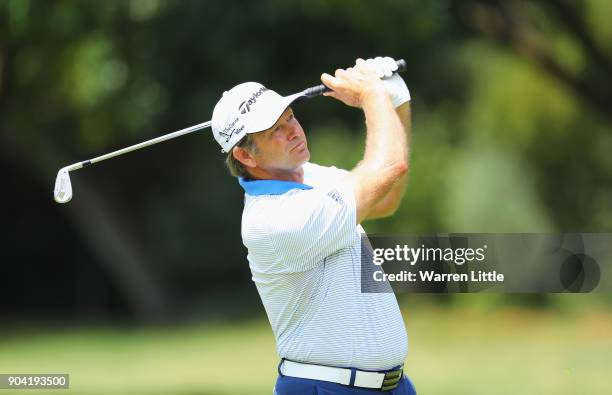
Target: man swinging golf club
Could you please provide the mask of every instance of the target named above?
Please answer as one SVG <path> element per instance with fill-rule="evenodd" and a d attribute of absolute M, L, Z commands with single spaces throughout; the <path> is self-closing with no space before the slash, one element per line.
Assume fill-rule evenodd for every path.
<path fill-rule="evenodd" d="M 364 112 L 367 131 L 365 153 L 357 166 L 350 171 L 308 163 L 310 155 L 305 134 L 290 106 L 296 96 L 283 97 L 255 82 L 243 83 L 224 93 L 214 109 L 212 123 L 214 137 L 227 155 L 226 163 L 245 191 L 245 203 L 242 220 L 242 239 L 248 250 L 249 265 L 276 339 L 277 351 L 281 359 L 278 378 L 274 390 L 276 395 L 323 394 L 363 394 L 386 393 L 396 395 L 415 394 L 414 386 L 402 370 L 407 353 L 407 334 L 394 293 L 361 293 L 360 269 L 362 221 L 392 215 L 399 205 L 405 186 L 408 167 L 409 91 L 399 75 L 393 73 L 398 67 L 392 58 L 367 59 L 357 59 L 355 67 L 336 70 L 334 75 L 323 74 L 320 79 L 331 91 L 325 94 Z"/>

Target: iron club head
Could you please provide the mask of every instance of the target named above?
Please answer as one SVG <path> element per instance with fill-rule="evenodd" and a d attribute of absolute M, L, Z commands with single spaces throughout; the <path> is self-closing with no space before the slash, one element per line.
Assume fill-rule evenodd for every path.
<path fill-rule="evenodd" d="M 58 172 L 55 184 L 54 191 L 54 198 L 56 202 L 61 203 L 66 203 L 71 200 L 72 196 L 72 190 L 69 172 L 66 168 L 61 168 Z"/>

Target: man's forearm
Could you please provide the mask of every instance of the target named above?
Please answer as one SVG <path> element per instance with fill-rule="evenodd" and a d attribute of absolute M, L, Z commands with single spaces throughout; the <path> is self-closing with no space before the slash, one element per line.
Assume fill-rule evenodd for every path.
<path fill-rule="evenodd" d="M 406 189 L 407 181 L 407 172 L 396 179 L 389 191 L 372 209 L 366 219 L 373 219 L 386 217 L 392 215 L 398 209 Z M 408 101 L 398 107 L 396 110 L 404 129 L 406 138 L 406 144 L 402 146 L 405 147 L 404 156 L 409 163 L 409 158 L 411 134 L 411 127 L 410 106 Z"/>
<path fill-rule="evenodd" d="M 363 102 L 363 109 L 365 117 L 367 130 L 364 158 L 362 164 L 375 170 L 382 171 L 388 167 L 393 167 L 399 164 L 405 164 L 408 158 L 407 143 L 407 137 L 401 119 L 393 108 L 389 99 L 385 92 L 375 89 L 367 92 Z"/>
<path fill-rule="evenodd" d="M 362 108 L 366 117 L 367 132 L 364 158 L 351 173 L 353 178 L 360 181 L 356 183 L 355 193 L 360 203 L 358 207 L 358 222 L 377 214 L 375 209 L 391 190 L 396 181 L 405 175 L 407 171 L 407 159 L 406 136 L 402 124 L 391 103 L 387 94 L 379 92 L 364 99 Z"/>

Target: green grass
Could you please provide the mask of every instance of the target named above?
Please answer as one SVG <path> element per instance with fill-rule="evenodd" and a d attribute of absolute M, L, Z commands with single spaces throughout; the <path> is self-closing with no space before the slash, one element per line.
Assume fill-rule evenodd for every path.
<path fill-rule="evenodd" d="M 271 393 L 276 366 L 276 359 L 273 336 L 266 322 L 230 325 L 204 325 L 171 329 L 119 330 L 83 330 L 15 338 L 14 340 L 0 342 L 0 372 L 25 373 L 65 372 L 70 374 L 70 391 L 53 390 L 52 394 L 185 394 L 248 394 Z"/>
<path fill-rule="evenodd" d="M 410 335 L 410 349 L 406 367 L 421 394 L 440 394 L 469 395 L 484 394 L 509 395 L 522 394 L 552 395 L 611 394 L 612 390 L 609 374 L 612 369 L 612 316 L 611 312 L 564 313 L 507 308 L 503 310 L 482 311 L 465 309 L 448 311 L 438 309 L 405 313 Z"/>
<path fill-rule="evenodd" d="M 410 349 L 406 368 L 416 385 L 420 395 L 439 394 L 468 395 L 486 394 L 591 395 L 612 393 L 608 376 L 612 368 L 612 313 L 604 310 L 569 313 L 508 308 L 500 309 L 471 309 L 467 307 L 444 308 L 420 305 L 403 311 L 410 337 Z M 270 394 L 275 380 L 277 360 L 272 333 L 264 320 L 255 322 L 203 324 L 163 329 L 81 329 L 37 331 L 32 333 L 4 334 L 0 339 L 0 373 L 70 373 L 70 391 L 53 390 L 51 394 L 116 394 L 120 395 L 169 394 L 183 395 Z"/>

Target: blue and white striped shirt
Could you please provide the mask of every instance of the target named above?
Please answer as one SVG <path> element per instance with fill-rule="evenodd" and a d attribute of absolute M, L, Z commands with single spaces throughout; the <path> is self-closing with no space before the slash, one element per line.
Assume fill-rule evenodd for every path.
<path fill-rule="evenodd" d="M 275 180 L 239 181 L 245 190 L 245 204 L 242 220 L 242 239 L 248 250 L 249 265 L 276 339 L 277 351 L 280 357 L 300 362 L 378 370 L 388 369 L 404 363 L 407 353 L 407 334 L 394 293 L 361 293 L 361 234 L 365 232 L 356 222 L 356 210 L 354 192 L 349 184 L 341 181 L 348 173 L 344 170 L 307 163 L 304 166 L 304 184 Z"/>

